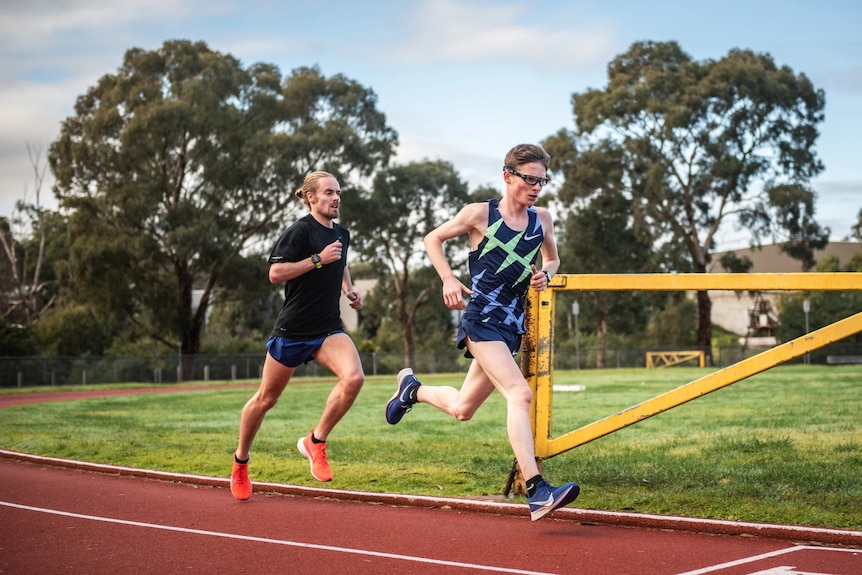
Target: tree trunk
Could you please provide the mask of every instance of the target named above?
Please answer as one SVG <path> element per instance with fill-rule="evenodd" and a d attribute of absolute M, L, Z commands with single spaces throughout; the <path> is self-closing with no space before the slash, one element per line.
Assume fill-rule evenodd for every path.
<path fill-rule="evenodd" d="M 191 380 L 198 378 L 195 372 L 197 356 L 200 350 L 200 343 L 207 302 L 202 299 L 196 314 L 193 308 L 193 277 L 186 266 L 177 264 L 175 267 L 179 289 L 179 300 L 181 308 L 179 314 L 179 351 L 181 359 L 177 376 L 178 382 Z"/>
<path fill-rule="evenodd" d="M 412 322 L 407 322 L 403 324 L 403 337 L 405 353 L 404 360 L 405 366 L 415 370 L 415 340 L 413 326 Z"/>
<path fill-rule="evenodd" d="M 393 278 L 396 285 L 397 313 L 399 324 L 402 330 L 402 338 L 404 346 L 404 366 L 415 370 L 415 341 L 412 317 L 408 312 L 407 295 L 408 297 L 408 275 L 405 270 L 402 276 Z"/>
<path fill-rule="evenodd" d="M 713 364 L 711 340 L 711 301 L 707 291 L 697 291 L 698 315 L 698 324 L 696 345 L 705 351 L 705 365 L 711 367 Z"/>

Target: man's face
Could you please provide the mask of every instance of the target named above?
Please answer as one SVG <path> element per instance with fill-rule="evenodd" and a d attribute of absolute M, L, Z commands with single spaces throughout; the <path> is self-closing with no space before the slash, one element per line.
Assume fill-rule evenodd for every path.
<path fill-rule="evenodd" d="M 335 219 L 339 217 L 340 201 L 341 192 L 339 182 L 334 178 L 326 177 L 319 180 L 317 190 L 310 198 L 309 203 L 312 211 L 320 215 L 329 219 Z"/>
<path fill-rule="evenodd" d="M 528 205 L 534 205 L 546 181 L 546 167 L 540 162 L 531 162 L 519 165 L 517 170 L 508 170 L 504 172 L 504 178 L 507 185 L 507 194 L 514 194 L 514 196 Z"/>

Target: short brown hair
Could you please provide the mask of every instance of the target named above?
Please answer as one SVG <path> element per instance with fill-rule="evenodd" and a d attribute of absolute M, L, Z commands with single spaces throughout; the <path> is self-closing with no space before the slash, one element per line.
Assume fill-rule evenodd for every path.
<path fill-rule="evenodd" d="M 508 169 L 515 170 L 521 165 L 534 162 L 539 162 L 543 164 L 546 170 L 549 168 L 550 156 L 541 146 L 533 144 L 519 144 L 511 149 L 506 155 L 504 161 L 504 168 Z"/>
<path fill-rule="evenodd" d="M 300 199 L 308 206 L 310 205 L 306 194 L 316 192 L 321 179 L 329 177 L 338 180 L 333 174 L 323 171 L 315 171 L 308 174 L 305 178 L 302 187 L 295 191 L 295 195 Z"/>

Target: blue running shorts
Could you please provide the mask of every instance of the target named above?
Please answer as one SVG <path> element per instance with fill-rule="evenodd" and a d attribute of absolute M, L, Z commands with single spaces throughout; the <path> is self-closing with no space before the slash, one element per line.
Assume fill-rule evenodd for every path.
<path fill-rule="evenodd" d="M 331 335 L 338 333 L 344 333 L 343 330 L 336 330 L 322 337 L 305 341 L 300 341 L 276 336 L 272 336 L 267 340 L 266 348 L 269 354 L 276 360 L 287 367 L 293 368 L 297 367 L 301 364 L 307 363 L 313 360 L 313 355 L 322 345 L 325 339 Z"/>
<path fill-rule="evenodd" d="M 506 344 L 513 356 L 520 351 L 522 335 L 516 332 L 501 326 L 491 324 L 473 319 L 468 319 L 463 315 L 458 326 L 456 339 L 458 349 L 466 349 L 466 338 L 468 337 L 473 342 L 496 341 L 500 341 Z M 468 349 L 463 355 L 467 358 L 473 358 Z"/>

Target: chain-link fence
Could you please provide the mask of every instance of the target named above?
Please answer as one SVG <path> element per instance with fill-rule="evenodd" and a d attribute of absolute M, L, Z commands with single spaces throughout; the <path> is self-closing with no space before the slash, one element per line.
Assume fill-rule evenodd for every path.
<path fill-rule="evenodd" d="M 219 355 L 132 357 L 0 357 L 0 387 L 62 386 L 83 384 L 136 383 L 170 384 L 186 381 L 220 381 L 251 380 L 260 379 L 264 358 L 264 354 L 239 354 L 235 355 Z M 466 373 L 470 363 L 459 350 L 415 353 L 415 370 L 419 373 Z M 796 359 L 792 363 L 833 364 L 862 362 L 862 344 L 836 343 Z M 679 348 L 652 348 L 608 348 L 604 350 L 604 364 L 607 369 L 618 368 L 646 367 L 646 352 L 684 351 Z M 597 367 L 598 350 L 594 348 L 555 349 L 554 366 L 560 370 L 593 369 Z M 360 357 L 366 375 L 394 375 L 404 367 L 404 353 L 362 353 Z M 726 367 L 762 352 L 764 348 L 746 348 L 738 346 L 713 347 L 713 364 L 717 367 Z M 295 377 L 315 377 L 332 375 L 315 361 L 297 368 Z M 687 347 L 684 352 L 697 349 Z M 696 366 L 695 361 L 686 365 Z"/>
<path fill-rule="evenodd" d="M 265 355 L 261 354 L 238 354 L 234 355 L 218 355 L 134 357 L 12 357 L 0 358 L 0 387 L 49 386 L 118 383 L 143 383 L 166 384 L 188 381 L 226 381 L 260 379 Z M 417 353 L 415 357 L 416 371 L 423 373 L 451 373 L 466 372 L 470 362 L 458 351 Z M 404 354 L 380 353 L 359 354 L 366 375 L 395 374 L 404 367 Z M 297 368 L 294 377 L 313 377 L 332 375 L 329 371 L 313 361 Z"/>

